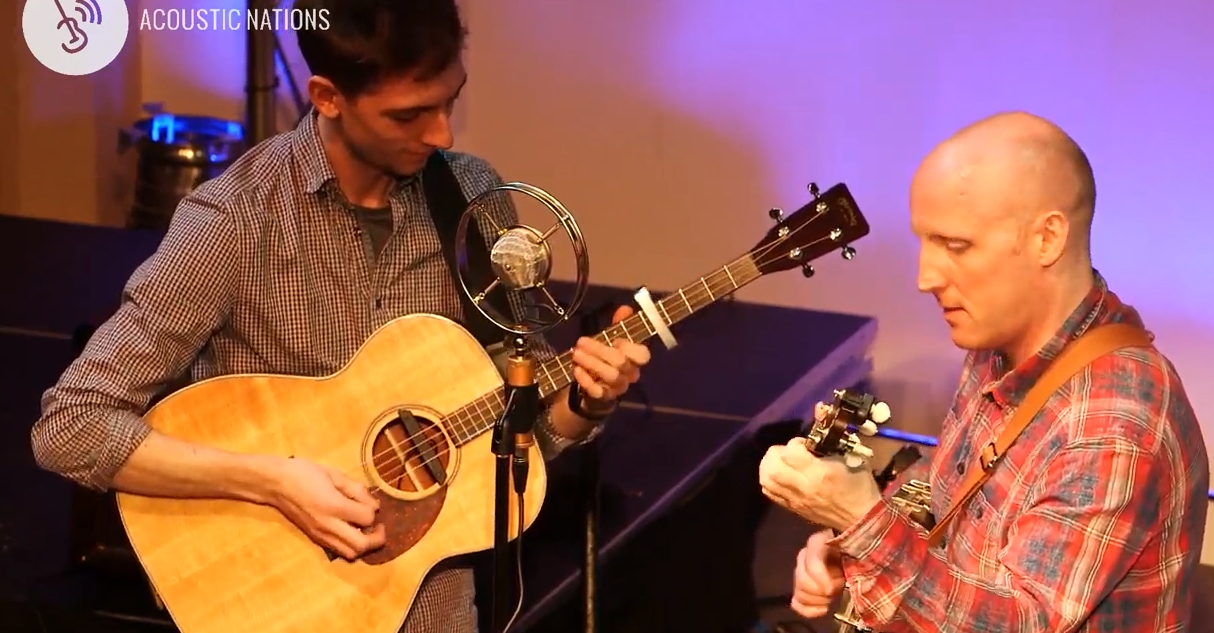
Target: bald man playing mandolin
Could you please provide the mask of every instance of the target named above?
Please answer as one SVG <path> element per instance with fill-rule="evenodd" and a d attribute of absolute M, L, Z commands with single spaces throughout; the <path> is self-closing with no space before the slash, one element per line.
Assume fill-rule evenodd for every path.
<path fill-rule="evenodd" d="M 933 515 L 952 520 L 930 535 L 880 493 L 871 473 L 812 455 L 797 441 L 770 449 L 760 468 L 761 486 L 768 497 L 825 530 L 811 536 L 798 558 L 793 606 L 803 617 L 822 617 L 845 585 L 862 625 L 880 631 L 958 632 L 1187 631 L 1194 575 L 1200 560 L 1208 506 L 1209 464 L 1201 429 L 1174 367 L 1151 343 L 1137 311 L 1120 300 L 1092 266 L 1089 244 L 1096 192 L 1091 166 L 1079 146 L 1054 123 L 1020 112 L 995 115 L 963 129 L 931 152 L 913 178 L 910 199 L 912 229 L 920 240 L 918 287 L 936 299 L 956 345 L 968 351 L 958 390 L 930 463 L 917 463 L 891 487 L 915 479 L 929 482 Z M 1034 409 L 1026 398 L 1059 357 L 1094 331 L 1141 332 L 1141 343 L 1122 346 L 1077 367 Z"/>

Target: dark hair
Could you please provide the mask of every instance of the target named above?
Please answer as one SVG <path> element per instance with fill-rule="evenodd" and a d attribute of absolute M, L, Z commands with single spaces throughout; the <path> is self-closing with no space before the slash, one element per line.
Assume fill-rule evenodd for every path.
<path fill-rule="evenodd" d="M 467 32 L 462 22 L 455 0 L 295 0 L 293 7 L 314 14 L 325 9 L 328 29 L 307 28 L 296 31 L 299 48 L 311 74 L 329 79 L 343 94 L 353 97 L 371 90 L 383 79 L 391 77 L 408 77 L 420 81 L 431 79 L 450 67 L 462 53 Z"/>

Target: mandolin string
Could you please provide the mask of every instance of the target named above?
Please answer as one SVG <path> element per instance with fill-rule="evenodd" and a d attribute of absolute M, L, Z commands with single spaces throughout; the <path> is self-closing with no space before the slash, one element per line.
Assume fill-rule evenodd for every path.
<path fill-rule="evenodd" d="M 360 462 L 361 468 L 375 470 L 374 463 L 377 459 L 403 452 L 405 459 L 397 458 L 397 463 L 378 474 L 386 483 L 410 474 L 415 485 L 419 484 L 415 475 L 419 472 L 426 473 L 424 460 L 420 465 L 409 464 L 409 459 L 421 457 L 415 447 L 419 434 L 406 433 L 403 439 L 408 445 L 393 446 L 371 455 L 370 464 L 366 459 Z M 492 419 L 501 414 L 495 410 L 505 406 L 501 393 L 491 391 L 433 424 L 447 427 L 453 420 L 458 427 L 458 435 L 470 434 L 469 441 L 489 429 L 477 431 L 476 427 L 487 420 L 464 420 L 456 418 L 471 406 L 475 406 L 476 412 L 463 414 L 469 416 L 482 416 L 487 412 Z M 758 269 L 778 259 L 763 259 L 777 248 L 788 248 L 781 243 L 811 225 L 823 215 L 825 211 L 818 211 L 810 219 L 790 231 L 784 239 L 747 253 L 721 268 L 727 270 L 750 260 Z M 703 300 L 705 292 L 715 300 L 729 295 L 741 288 L 730 279 L 719 284 L 715 279 L 710 285 L 702 277 L 701 284 L 689 284 L 690 290 L 683 290 L 691 294 L 695 302 Z M 557 358 L 560 371 L 569 379 L 571 372 L 564 357 L 568 355 L 568 351 L 538 365 L 542 367 Z M 433 459 L 439 459 L 453 452 L 450 446 L 455 441 L 445 443 L 433 451 Z M 648 337 L 656 333 L 646 317 L 639 320 L 645 328 Z M 829 233 L 807 244 L 804 248 L 808 248 L 830 239 Z M 608 333 L 621 324 L 617 324 L 599 333 L 596 338 L 609 338 Z M 552 373 L 545 368 L 546 379 L 555 383 Z M 419 493 L 433 486 L 419 485 Z M 621 328 L 629 339 L 633 338 L 626 328 Z M 371 492 L 380 490 L 379 486 L 371 486 Z M 439 430 L 440 435 L 451 437 Z M 426 435 L 424 429 L 420 435 Z M 482 402 L 485 406 L 482 412 Z"/>

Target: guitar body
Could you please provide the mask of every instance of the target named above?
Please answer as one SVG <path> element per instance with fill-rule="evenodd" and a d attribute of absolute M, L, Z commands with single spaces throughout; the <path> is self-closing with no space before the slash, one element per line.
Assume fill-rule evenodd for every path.
<path fill-rule="evenodd" d="M 388 545 L 359 561 L 334 560 L 273 508 L 235 501 L 167 499 L 118 494 L 118 507 L 133 549 L 169 614 L 183 633 L 332 633 L 336 632 L 395 633 L 402 624 L 426 574 L 442 560 L 493 547 L 495 461 L 488 432 L 457 447 L 443 418 L 504 385 L 500 372 L 475 339 L 456 323 L 436 315 L 408 315 L 387 323 L 370 338 L 343 369 L 325 378 L 306 378 L 272 375 L 221 376 L 192 385 L 159 402 L 145 417 L 154 429 L 179 439 L 239 453 L 291 456 L 330 466 L 372 486 L 381 503 L 379 518 L 388 528 Z M 407 432 L 397 414 L 402 408 L 410 412 L 432 440 L 444 475 L 433 475 L 408 446 Z M 539 513 L 546 488 L 546 476 L 539 448 L 532 446 L 523 524 L 529 528 Z M 517 537 L 517 502 L 511 501 L 510 536 Z M 402 459 L 413 465 L 409 475 L 403 478 Z"/>

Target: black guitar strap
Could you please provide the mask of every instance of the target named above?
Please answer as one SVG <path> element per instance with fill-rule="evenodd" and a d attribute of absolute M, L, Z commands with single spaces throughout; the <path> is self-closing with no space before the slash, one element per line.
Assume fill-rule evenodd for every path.
<path fill-rule="evenodd" d="M 458 181 L 441 151 L 435 151 L 429 159 L 422 173 L 422 182 L 428 207 L 432 216 L 462 309 L 464 317 L 464 327 L 485 347 L 505 341 L 505 332 L 488 320 L 474 305 L 463 290 L 459 279 L 456 259 L 455 244 L 459 221 L 467 206 L 468 200 L 463 193 Z M 466 237 L 466 252 L 469 267 L 475 279 L 493 279 L 489 257 L 489 246 L 476 221 L 471 221 L 468 227 Z M 488 295 L 488 302 L 503 315 L 512 315 L 505 293 L 496 290 Z"/>

